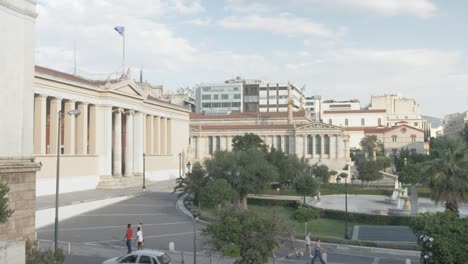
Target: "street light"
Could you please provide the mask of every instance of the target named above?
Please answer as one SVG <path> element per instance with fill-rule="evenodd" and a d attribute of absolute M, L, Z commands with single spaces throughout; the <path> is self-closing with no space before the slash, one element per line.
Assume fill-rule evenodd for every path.
<path fill-rule="evenodd" d="M 187 169 L 187 173 L 190 173 L 191 171 L 192 166 L 191 162 L 188 162 L 186 165 Z"/>
<path fill-rule="evenodd" d="M 181 158 L 182 154 L 180 153 L 178 154 L 179 158 L 179 178 L 181 178 L 181 173 L 182 165 Z"/>
<path fill-rule="evenodd" d="M 146 159 L 146 155 L 147 154 L 143 153 L 143 184 L 142 189 L 145 190 L 146 190 L 145 177 L 146 168 L 145 170 Z"/>
<path fill-rule="evenodd" d="M 197 231 L 196 225 L 196 221 L 198 218 L 200 214 L 200 211 L 197 209 L 193 208 L 192 210 L 191 208 L 191 213 L 193 217 L 194 237 L 193 235 L 193 249 L 194 259 L 193 263 L 196 264 L 196 229 Z"/>
<path fill-rule="evenodd" d="M 346 179 L 345 180 L 345 239 L 348 239 L 348 208 L 347 191 L 347 179 L 349 179 L 351 174 L 351 162 L 348 162 L 348 175 Z"/>
<path fill-rule="evenodd" d="M 339 176 L 337 176 L 336 179 L 335 179 L 337 184 L 340 184 L 341 180 L 341 177 Z"/>
<path fill-rule="evenodd" d="M 57 114 L 57 120 L 58 118 L 57 127 L 57 156 L 56 179 L 56 184 L 55 215 L 54 238 L 54 256 L 55 260 L 57 258 L 58 238 L 58 214 L 59 214 L 58 210 L 59 206 L 59 187 L 60 169 L 60 165 L 61 143 L 61 118 L 64 114 L 64 113 L 61 109 Z M 70 115 L 76 117 L 77 116 L 81 113 L 79 109 L 74 109 L 69 111 L 66 113 Z"/>

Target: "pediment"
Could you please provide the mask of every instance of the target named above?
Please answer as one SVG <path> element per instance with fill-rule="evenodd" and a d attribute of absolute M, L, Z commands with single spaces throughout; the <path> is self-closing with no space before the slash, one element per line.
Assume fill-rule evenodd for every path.
<path fill-rule="evenodd" d="M 310 129 L 319 130 L 335 130 L 342 131 L 344 130 L 340 127 L 319 122 L 311 122 L 311 123 L 297 128 L 297 130 L 306 130 Z"/>
<path fill-rule="evenodd" d="M 139 91 L 137 91 L 133 88 L 132 87 L 127 85 L 128 86 L 124 86 L 114 90 L 121 93 L 124 93 L 130 95 L 136 96 L 140 96 L 142 95 L 137 92 Z"/>
<path fill-rule="evenodd" d="M 132 81 L 128 80 L 126 81 L 120 82 L 112 84 L 106 87 L 109 91 L 117 93 L 134 97 L 138 97 L 145 98 L 145 94 L 143 90 L 136 84 Z"/>

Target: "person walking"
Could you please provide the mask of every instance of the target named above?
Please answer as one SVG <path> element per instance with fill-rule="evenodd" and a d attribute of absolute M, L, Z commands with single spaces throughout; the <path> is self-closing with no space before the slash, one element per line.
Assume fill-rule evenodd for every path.
<path fill-rule="evenodd" d="M 312 259 L 311 264 L 314 264 L 316 258 L 318 257 L 320 260 L 322 264 L 323 264 L 327 263 L 323 260 L 322 256 L 322 252 L 324 252 L 323 248 L 321 248 L 320 244 L 320 240 L 318 237 L 316 240 L 316 244 L 315 248 L 314 257 Z"/>
<path fill-rule="evenodd" d="M 132 251 L 131 242 L 133 238 L 133 231 L 131 227 L 131 224 L 127 224 L 127 228 L 125 233 L 124 236 L 123 240 L 126 241 L 126 245 L 128 250 L 128 253 L 131 253 Z"/>
<path fill-rule="evenodd" d="M 135 241 L 137 242 L 137 246 L 138 250 L 142 250 L 143 248 L 143 233 L 140 226 L 139 228 L 138 226 L 137 231 L 137 233 Z"/>
<path fill-rule="evenodd" d="M 294 251 L 296 257 L 299 258 L 299 255 L 296 244 L 296 240 L 294 236 L 294 234 L 291 234 L 289 238 L 289 241 L 288 241 L 290 253 L 291 255 L 291 251 Z M 289 256 L 290 255 L 286 256 L 289 257 Z"/>
<path fill-rule="evenodd" d="M 306 244 L 305 243 L 305 248 L 304 252 L 308 252 L 309 253 L 309 257 L 313 257 L 311 253 L 311 243 L 310 232 L 307 232 L 305 236 L 305 240 Z"/>
<path fill-rule="evenodd" d="M 138 228 L 139 226 L 141 233 L 142 231 L 142 235 L 143 237 L 144 238 L 144 230 L 143 232 L 142 222 L 139 222 Z M 144 239 L 143 240 L 142 242 L 142 246 L 144 246 Z"/>

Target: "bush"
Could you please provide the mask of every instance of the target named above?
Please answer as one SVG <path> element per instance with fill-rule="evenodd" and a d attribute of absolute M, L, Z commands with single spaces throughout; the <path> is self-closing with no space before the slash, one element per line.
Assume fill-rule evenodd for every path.
<path fill-rule="evenodd" d="M 409 225 L 412 218 L 407 216 L 397 216 L 377 215 L 362 213 L 348 212 L 348 221 L 355 222 L 360 224 L 379 225 Z M 328 209 L 324 209 L 320 208 L 320 218 L 326 218 L 338 220 L 346 220 L 346 212 L 344 211 Z"/>
<path fill-rule="evenodd" d="M 319 210 L 315 209 L 316 208 L 304 207 L 298 207 L 294 213 L 293 212 L 292 218 L 297 221 L 301 223 L 307 222 L 312 219 L 316 219 L 319 218 Z"/>
<path fill-rule="evenodd" d="M 300 204 L 299 203 L 298 201 L 292 200 L 282 200 L 264 199 L 252 198 L 248 198 L 248 204 L 264 206 L 277 206 L 294 208 L 298 208 Z"/>
<path fill-rule="evenodd" d="M 26 264 L 51 264 L 49 263 L 63 264 L 64 262 L 65 256 L 64 258 L 63 250 L 59 248 L 57 250 L 57 257 L 55 263 L 54 260 L 54 252 L 50 247 L 46 250 L 41 250 L 38 248 L 37 241 L 31 242 L 33 241 L 27 240 L 26 243 Z"/>

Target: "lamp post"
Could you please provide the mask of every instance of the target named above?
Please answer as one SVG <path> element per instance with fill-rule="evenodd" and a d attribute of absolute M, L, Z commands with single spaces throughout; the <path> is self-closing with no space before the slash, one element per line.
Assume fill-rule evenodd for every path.
<path fill-rule="evenodd" d="M 339 176 L 337 176 L 336 179 L 335 179 L 337 184 L 340 184 L 341 180 L 341 177 Z"/>
<path fill-rule="evenodd" d="M 58 239 L 58 220 L 59 210 L 58 212 L 59 206 L 59 187 L 60 169 L 60 165 L 61 143 L 61 118 L 64 114 L 64 113 L 61 109 L 57 114 L 57 120 L 58 118 L 57 127 L 57 152 L 56 175 L 56 186 L 55 209 L 55 213 L 54 236 L 54 259 L 58 258 L 57 257 Z M 80 113 L 80 110 L 76 109 L 75 109 L 68 111 L 67 114 L 77 117 Z"/>
<path fill-rule="evenodd" d="M 193 238 L 193 250 L 194 258 L 193 263 L 196 264 L 196 232 L 197 230 L 196 225 L 196 221 L 198 218 L 200 214 L 199 210 L 197 209 L 192 209 L 191 211 L 193 218 L 194 235 Z"/>
<path fill-rule="evenodd" d="M 178 157 L 179 155 L 179 178 L 181 178 L 181 170 L 182 166 L 181 157 L 181 153 L 179 153 Z"/>
<path fill-rule="evenodd" d="M 146 169 L 145 170 L 146 159 L 146 155 L 147 154 L 143 153 L 143 184 L 142 189 L 145 190 L 146 190 L 145 177 L 146 179 L 145 175 Z"/>
<path fill-rule="evenodd" d="M 186 164 L 187 170 L 187 174 L 191 172 L 191 166 L 192 168 L 191 162 L 189 162 Z"/>
<path fill-rule="evenodd" d="M 346 179 L 345 180 L 345 239 L 348 239 L 348 231 L 347 233 L 348 227 L 348 208 L 347 191 L 347 179 L 349 179 L 351 174 L 351 162 L 348 162 L 348 175 Z"/>

